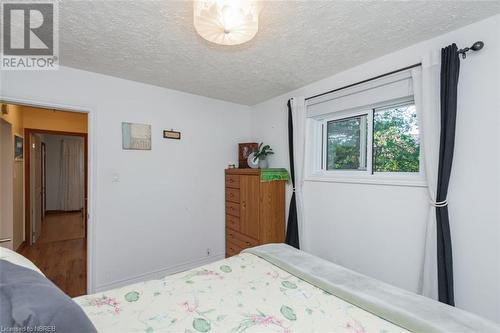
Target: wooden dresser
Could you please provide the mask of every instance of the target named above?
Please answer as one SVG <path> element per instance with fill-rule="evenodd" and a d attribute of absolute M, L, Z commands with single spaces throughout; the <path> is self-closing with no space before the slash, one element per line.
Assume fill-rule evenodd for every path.
<path fill-rule="evenodd" d="M 226 223 L 226 257 L 233 256 L 246 248 L 268 243 L 283 243 L 285 236 L 285 181 L 260 182 L 260 169 L 225 169 L 225 201 Z"/>

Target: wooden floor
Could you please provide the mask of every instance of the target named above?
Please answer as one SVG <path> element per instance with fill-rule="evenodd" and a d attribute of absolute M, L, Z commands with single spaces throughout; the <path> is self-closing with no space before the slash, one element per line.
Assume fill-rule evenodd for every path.
<path fill-rule="evenodd" d="M 42 232 L 40 237 L 33 246 L 27 246 L 19 252 L 32 261 L 53 282 L 67 294 L 71 297 L 74 297 L 86 294 L 86 244 L 84 220 L 81 213 L 61 213 L 57 214 L 48 214 L 42 224 Z"/>

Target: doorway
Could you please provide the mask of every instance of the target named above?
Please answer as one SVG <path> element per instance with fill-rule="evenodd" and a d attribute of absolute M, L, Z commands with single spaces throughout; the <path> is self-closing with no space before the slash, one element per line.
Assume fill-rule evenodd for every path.
<path fill-rule="evenodd" d="M 93 149 L 89 151 L 88 136 L 93 118 L 90 110 L 68 105 L 50 105 L 33 101 L 14 99 L 9 100 L 1 99 L 0 103 L 1 107 L 0 119 L 11 125 L 11 142 L 9 146 L 15 153 L 10 160 L 14 160 L 13 179 L 0 171 L 0 184 L 11 181 L 14 187 L 13 200 L 14 214 L 10 222 L 13 226 L 13 249 L 35 263 L 49 279 L 71 297 L 93 292 L 94 273 L 93 268 L 93 225 L 91 221 L 93 202 L 87 198 L 94 192 L 94 186 L 90 187 L 91 179 L 90 167 Z M 54 189 L 58 192 L 76 185 L 67 180 L 75 180 L 69 164 L 64 166 L 65 181 L 62 187 L 54 184 L 54 180 L 58 181 L 62 176 L 60 171 L 54 172 L 54 167 L 62 165 L 59 159 L 56 163 L 54 157 L 60 157 L 64 146 L 66 153 L 74 147 L 68 141 L 80 141 L 79 156 L 81 175 L 78 187 L 84 192 L 79 196 L 54 196 Z M 59 137 L 59 147 L 54 148 L 48 141 L 52 136 Z M 0 208 L 0 216 L 5 211 Z M 67 142 L 62 146 L 61 141 Z M 6 198 L 2 195 L 0 199 Z"/>
<path fill-rule="evenodd" d="M 26 174 L 25 191 L 30 194 L 26 196 L 26 237 L 29 245 L 35 244 L 40 237 L 43 230 L 43 224 L 48 215 L 77 213 L 85 220 L 87 201 L 87 134 L 83 133 L 56 131 L 50 130 L 25 129 L 25 135 L 29 149 L 26 150 L 26 161 L 25 166 Z"/>
<path fill-rule="evenodd" d="M 20 252 L 38 265 L 51 280 L 70 296 L 78 296 L 86 293 L 86 249 L 87 227 L 86 215 L 87 207 L 87 149 L 88 145 L 86 133 L 33 129 L 25 129 L 25 137 L 27 141 L 25 164 L 25 186 L 26 216 L 25 225 L 27 246 Z"/>

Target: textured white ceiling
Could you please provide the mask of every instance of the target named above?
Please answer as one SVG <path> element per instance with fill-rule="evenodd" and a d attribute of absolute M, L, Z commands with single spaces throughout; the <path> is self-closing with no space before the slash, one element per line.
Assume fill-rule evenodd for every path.
<path fill-rule="evenodd" d="M 243 45 L 227 47 L 210 44 L 197 35 L 192 24 L 192 1 L 105 1 L 60 1 L 60 59 L 62 65 L 110 75 L 192 93 L 249 105 L 255 104 L 393 51 L 471 23 L 500 12 L 500 1 L 264 1 L 260 18 L 260 29 L 255 39 Z"/>

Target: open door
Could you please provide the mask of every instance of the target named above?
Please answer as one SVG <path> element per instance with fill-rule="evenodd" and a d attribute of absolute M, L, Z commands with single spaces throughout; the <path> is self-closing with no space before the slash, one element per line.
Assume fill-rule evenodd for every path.
<path fill-rule="evenodd" d="M 0 246 L 12 249 L 13 247 L 13 169 L 14 157 L 12 128 L 10 124 L 0 118 Z"/>
<path fill-rule="evenodd" d="M 30 191 L 31 203 L 31 230 L 30 245 L 36 243 L 41 234 L 42 224 L 42 159 L 41 140 L 39 136 L 31 134 L 30 137 L 30 147 L 31 151 L 30 158 L 30 181 L 31 187 Z"/>

